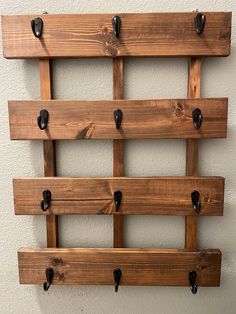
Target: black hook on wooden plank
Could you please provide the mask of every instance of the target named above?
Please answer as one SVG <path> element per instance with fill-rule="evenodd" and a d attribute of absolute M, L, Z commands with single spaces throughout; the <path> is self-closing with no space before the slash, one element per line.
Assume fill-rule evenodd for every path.
<path fill-rule="evenodd" d="M 121 18 L 118 16 L 113 16 L 112 18 L 112 22 L 113 30 L 115 34 L 116 37 L 119 37 L 120 33 L 121 23 Z"/>
<path fill-rule="evenodd" d="M 193 124 L 196 129 L 199 129 L 201 126 L 203 118 L 201 111 L 199 108 L 195 108 L 192 112 L 192 114 Z"/>
<path fill-rule="evenodd" d="M 192 203 L 193 207 L 193 210 L 198 213 L 199 212 L 201 208 L 200 195 L 199 191 L 193 191 L 191 194 Z"/>
<path fill-rule="evenodd" d="M 119 210 L 121 202 L 122 196 L 122 192 L 120 191 L 116 191 L 114 192 L 114 196 L 115 208 L 116 212 Z"/>
<path fill-rule="evenodd" d="M 120 109 L 116 109 L 116 111 L 115 109 L 113 113 L 114 115 L 114 119 L 116 127 L 116 129 L 119 129 L 121 125 L 122 119 L 122 111 Z"/>
<path fill-rule="evenodd" d="M 122 271 L 118 268 L 119 269 L 115 269 L 113 273 L 114 277 L 115 285 L 115 292 L 118 292 L 118 287 L 119 289 L 120 282 L 122 275 Z"/>
<path fill-rule="evenodd" d="M 194 294 L 198 293 L 197 292 L 198 286 L 197 288 L 196 281 L 197 275 L 196 271 L 191 271 L 190 273 L 189 271 L 188 277 L 190 285 L 191 292 Z"/>
<path fill-rule="evenodd" d="M 43 194 L 43 199 L 40 204 L 41 206 L 41 208 L 43 211 L 47 211 L 50 206 L 51 200 L 51 191 L 49 190 L 44 190 L 42 194 Z"/>
<path fill-rule="evenodd" d="M 39 17 L 36 18 L 32 20 L 31 21 L 31 25 L 32 31 L 34 35 L 36 38 L 40 38 L 42 34 L 43 28 L 43 20 Z"/>
<path fill-rule="evenodd" d="M 46 283 L 45 281 L 43 285 L 44 291 L 47 291 L 49 288 L 53 280 L 54 274 L 54 270 L 51 268 L 47 268 L 45 273 L 46 275 Z"/>
<path fill-rule="evenodd" d="M 39 128 L 42 130 L 46 129 L 48 123 L 49 115 L 48 111 L 46 109 L 42 109 L 40 112 L 38 117 L 37 120 Z"/>
<path fill-rule="evenodd" d="M 205 15 L 199 12 L 195 17 L 194 20 L 196 33 L 199 35 L 203 32 L 205 24 L 205 19 L 206 21 Z"/>

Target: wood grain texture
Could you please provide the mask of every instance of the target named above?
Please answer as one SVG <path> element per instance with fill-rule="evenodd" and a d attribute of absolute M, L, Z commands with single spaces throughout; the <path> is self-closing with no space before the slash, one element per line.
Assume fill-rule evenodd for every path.
<path fill-rule="evenodd" d="M 11 139 L 96 139 L 161 138 L 225 138 L 227 133 L 227 98 L 209 98 L 207 99 L 187 99 L 143 100 L 121 100 L 75 101 L 71 100 L 65 101 L 61 100 L 41 101 L 9 101 L 9 114 Z M 44 130 L 40 130 L 37 123 L 37 117 L 42 108 L 47 109 L 49 113 L 49 118 L 48 127 Z M 192 115 L 192 111 L 196 108 L 200 108 L 203 116 L 203 121 L 201 126 L 198 130 L 193 126 Z M 113 112 L 117 108 L 121 109 L 123 113 L 122 123 L 119 130 L 116 129 L 114 121 Z"/>
<path fill-rule="evenodd" d="M 124 72 L 124 65 L 123 58 L 117 58 L 113 60 L 113 100 L 123 99 Z M 113 142 L 113 177 L 120 177 L 124 175 L 124 141 L 121 139 L 114 139 Z M 123 247 L 123 218 L 120 214 L 113 217 L 113 245 L 115 248 L 119 248 Z"/>
<path fill-rule="evenodd" d="M 42 100 L 48 100 L 52 98 L 52 84 L 51 67 L 50 60 L 44 59 L 46 60 L 39 60 L 40 80 L 40 91 Z M 56 175 L 56 168 L 55 147 L 55 143 L 52 141 L 45 140 L 47 141 L 43 141 L 44 168 L 44 175 L 48 177 L 52 177 Z M 58 243 L 58 226 L 57 217 L 51 214 L 46 216 L 47 245 L 49 247 L 57 247 Z"/>
<path fill-rule="evenodd" d="M 201 84 L 201 58 L 189 58 L 188 67 L 188 98 L 200 98 Z M 186 145 L 186 176 L 198 176 L 198 139 L 188 139 Z M 185 219 L 185 247 L 191 249 L 197 249 L 197 218 L 192 216 L 187 216 Z"/>
<path fill-rule="evenodd" d="M 13 180 L 15 214 L 22 214 L 44 215 L 53 214 L 61 215 L 66 214 L 94 214 L 133 215 L 137 214 L 164 215 L 197 215 L 192 207 L 191 196 L 192 191 L 197 190 L 200 194 L 201 208 L 199 215 L 223 215 L 224 187 L 224 178 L 220 177 L 174 177 L 132 178 L 124 177 L 122 178 L 21 178 Z M 51 191 L 52 195 L 52 202 L 49 210 L 45 212 L 41 211 L 40 203 L 42 199 L 42 192 L 47 189 Z M 122 192 L 122 199 L 120 208 L 118 212 L 115 211 L 114 196 L 114 192 L 118 190 Z"/>
<path fill-rule="evenodd" d="M 2 16 L 3 53 L 5 58 L 39 58 L 72 57 L 107 57 L 130 56 L 227 56 L 230 52 L 231 24 L 231 12 L 204 12 L 206 19 L 204 31 L 199 35 L 196 33 L 194 25 L 195 12 L 189 13 L 156 13 L 134 14 L 119 14 L 122 22 L 120 36 L 117 38 L 114 33 L 111 19 L 114 14 L 62 14 Z M 44 23 L 42 38 L 39 39 L 34 36 L 31 29 L 31 20 L 39 16 L 43 19 Z"/>
<path fill-rule="evenodd" d="M 67 249 L 20 249 L 18 252 L 19 270 L 20 284 L 43 284 L 45 280 L 45 269 L 51 266 L 54 270 L 54 275 L 53 284 L 60 285 L 64 284 L 97 285 L 114 285 L 113 273 L 114 269 L 120 268 L 122 272 L 121 285 L 142 285 L 189 286 L 188 273 L 194 270 L 197 272 L 197 286 L 220 286 L 221 260 L 221 252 L 218 250 L 208 250 L 196 251 L 177 249 L 117 249 L 108 248 L 102 249 L 98 248 L 84 249 L 76 249 L 71 248 Z"/>

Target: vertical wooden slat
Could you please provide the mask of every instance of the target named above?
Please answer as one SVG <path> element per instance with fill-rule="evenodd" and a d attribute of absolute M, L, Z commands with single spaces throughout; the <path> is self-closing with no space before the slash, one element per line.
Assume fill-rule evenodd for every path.
<path fill-rule="evenodd" d="M 113 61 L 113 99 L 117 100 L 123 98 L 123 58 L 114 58 Z M 123 144 L 124 144 L 123 140 L 113 140 L 113 176 L 115 177 L 124 176 L 123 169 Z M 114 216 L 113 233 L 114 231 L 114 244 L 113 244 L 115 248 L 119 248 L 123 246 L 123 220 L 122 216 Z"/>
<path fill-rule="evenodd" d="M 47 59 L 39 60 L 40 76 L 40 91 L 42 100 L 47 100 L 52 98 L 51 71 L 50 61 Z M 55 150 L 55 142 L 47 140 L 43 142 L 44 166 L 44 175 L 48 177 L 55 176 L 56 174 Z M 57 247 L 58 243 L 57 228 L 57 216 L 53 215 L 47 215 L 46 218 L 47 242 L 47 247 Z"/>
<path fill-rule="evenodd" d="M 200 86 L 201 64 L 201 59 L 193 57 L 194 58 L 189 58 L 188 71 L 188 98 L 200 98 Z M 186 145 L 186 176 L 194 176 L 198 175 L 198 140 L 194 139 L 188 139 Z M 185 248 L 192 249 L 197 249 L 197 220 L 196 216 L 186 216 L 185 221 Z"/>

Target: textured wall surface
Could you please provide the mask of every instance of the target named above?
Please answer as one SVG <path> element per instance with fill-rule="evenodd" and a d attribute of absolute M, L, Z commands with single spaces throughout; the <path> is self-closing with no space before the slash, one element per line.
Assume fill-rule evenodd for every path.
<path fill-rule="evenodd" d="M 0 14 L 16 14 L 39 13 L 46 11 L 50 13 L 78 13 L 191 11 L 197 8 L 204 11 L 233 11 L 232 55 L 225 58 L 204 59 L 202 75 L 202 97 L 227 96 L 229 101 L 228 138 L 224 140 L 205 140 L 200 143 L 199 168 L 201 175 L 220 175 L 226 177 L 225 204 L 225 217 L 206 217 L 198 220 L 198 239 L 200 248 L 219 248 L 223 251 L 222 282 L 221 288 L 200 288 L 197 295 L 193 296 L 188 288 L 156 287 L 121 287 L 118 294 L 114 294 L 114 288 L 109 286 L 53 286 L 46 294 L 40 286 L 20 286 L 18 282 L 17 249 L 21 247 L 44 247 L 46 243 L 44 217 L 13 216 L 12 178 L 22 176 L 43 176 L 42 142 L 24 141 L 10 141 L 9 137 L 7 99 L 39 99 L 39 76 L 37 60 L 5 60 L 0 57 L 0 100 L 1 105 L 0 122 L 0 264 L 0 314 L 21 313 L 87 313 L 106 314 L 129 313 L 135 314 L 152 313 L 169 314 L 173 313 L 230 314 L 235 313 L 236 301 L 235 295 L 236 281 L 236 192 L 236 141 L 236 83 L 236 39 L 234 30 L 236 19 L 236 0 L 221 1 L 213 0 L 198 1 L 186 0 L 146 0 L 106 1 L 96 0 L 86 1 L 60 0 L 56 1 L 44 0 L 38 1 L 0 0 Z M 187 75 L 187 58 L 174 59 L 158 58 L 149 59 L 141 58 L 125 60 L 125 97 L 140 99 L 182 97 L 186 97 Z M 111 60 L 94 59 L 84 60 L 58 60 L 54 62 L 54 75 L 55 97 L 62 99 L 112 99 L 112 73 Z M 130 176 L 171 175 L 183 175 L 185 170 L 185 142 L 181 140 L 153 140 L 139 141 L 127 141 L 125 148 L 125 174 Z M 57 143 L 58 163 L 58 176 L 112 176 L 112 141 L 62 141 Z M 133 247 L 172 247 L 181 248 L 184 244 L 184 217 L 143 217 L 126 217 L 125 222 L 125 245 Z M 112 217 L 68 217 L 60 217 L 60 245 L 67 247 L 112 247 Z"/>

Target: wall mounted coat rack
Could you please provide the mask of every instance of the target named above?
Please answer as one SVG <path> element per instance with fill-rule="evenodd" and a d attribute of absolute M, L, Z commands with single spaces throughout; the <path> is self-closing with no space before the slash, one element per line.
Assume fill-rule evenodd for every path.
<path fill-rule="evenodd" d="M 227 98 L 200 98 L 201 57 L 228 56 L 230 52 L 231 22 L 231 13 L 219 12 L 184 13 L 110 14 L 34 15 L 2 16 L 3 53 L 5 58 L 39 58 L 41 100 L 17 101 L 9 101 L 9 118 L 11 139 L 20 140 L 43 140 L 44 164 L 45 178 L 15 178 L 13 183 L 15 214 L 20 215 L 45 215 L 47 232 L 47 248 L 33 249 L 19 249 L 18 256 L 20 282 L 24 284 L 41 284 L 46 292 L 52 284 L 89 284 L 114 285 L 116 292 L 120 285 L 155 285 L 190 286 L 192 293 L 196 294 L 198 286 L 220 286 L 221 252 L 217 249 L 197 249 L 197 216 L 223 215 L 224 191 L 224 177 L 199 177 L 197 166 L 198 156 L 198 140 L 206 138 L 225 138 L 227 134 Z M 187 99 L 123 100 L 124 57 L 153 57 L 167 56 L 171 57 L 186 56 L 189 62 Z M 113 61 L 113 100 L 85 101 L 52 100 L 52 68 L 50 60 L 54 58 L 70 58 L 72 57 L 111 57 Z M 186 139 L 186 176 L 178 177 L 153 177 L 129 178 L 124 176 L 123 165 L 123 144 L 125 139 L 145 139 L 178 138 Z M 55 140 L 61 139 L 75 140 L 80 139 L 112 139 L 114 163 L 113 177 L 105 178 L 56 178 L 56 161 Z M 185 216 L 185 247 L 181 249 L 138 249 L 124 248 L 122 224 L 124 215 L 181 215 Z M 86 215 L 105 214 L 114 215 L 114 248 L 67 249 L 58 247 L 57 219 L 59 215 L 80 214 Z"/>

